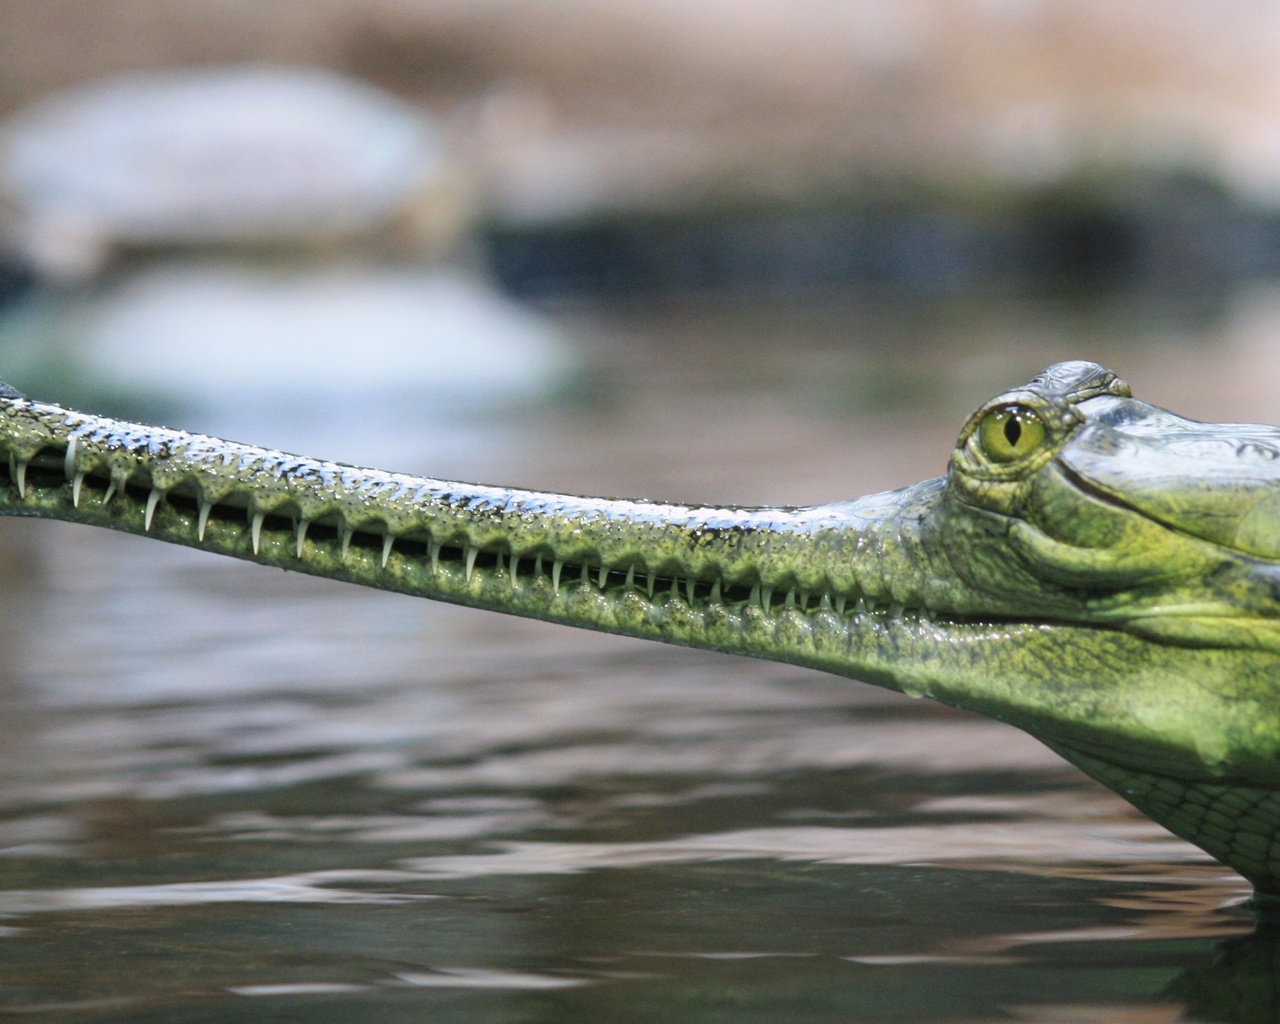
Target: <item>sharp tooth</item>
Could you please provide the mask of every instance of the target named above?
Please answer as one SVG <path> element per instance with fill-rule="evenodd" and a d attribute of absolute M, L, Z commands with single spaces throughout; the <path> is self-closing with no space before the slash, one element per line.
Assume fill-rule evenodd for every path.
<path fill-rule="evenodd" d="M 589 583 L 589 567 L 584 560 L 580 570 L 580 582 L 585 583 Z"/>
<path fill-rule="evenodd" d="M 654 571 L 651 568 L 647 573 L 647 578 L 646 583 L 648 596 L 652 599 L 654 595 L 656 586 L 656 576 Z"/>
<path fill-rule="evenodd" d="M 855 614 L 867 614 L 870 610 L 870 606 L 864 597 L 859 597 L 855 605 Z"/>
<path fill-rule="evenodd" d="M 634 587 L 635 574 L 635 570 L 634 566 L 629 566 L 626 578 L 625 585 L 628 590 Z"/>
<path fill-rule="evenodd" d="M 798 605 L 801 610 L 807 610 L 807 607 L 810 600 L 810 596 L 809 592 L 803 590 L 799 592 Z"/>
<path fill-rule="evenodd" d="M 25 498 L 25 479 L 28 460 L 19 460 L 16 465 L 16 470 L 14 474 L 20 498 Z"/>
<path fill-rule="evenodd" d="M 598 586 L 602 591 L 605 587 L 608 574 L 609 571 L 606 565 L 602 564 L 599 571 L 598 578 Z"/>
<path fill-rule="evenodd" d="M 345 526 L 340 529 L 340 559 L 345 562 L 353 535 L 353 530 Z"/>
<path fill-rule="evenodd" d="M 117 491 L 123 491 L 127 483 L 128 477 L 127 471 L 120 467 L 114 467 L 111 472 L 111 478 L 103 499 L 104 506 L 110 503 L 111 499 Z"/>
<path fill-rule="evenodd" d="M 832 611 L 832 604 L 829 594 L 823 593 L 819 605 L 819 609 L 823 611 Z"/>
<path fill-rule="evenodd" d="M 671 579 L 670 593 L 674 596 L 679 596 L 680 581 L 678 576 L 673 576 Z"/>
<path fill-rule="evenodd" d="M 162 496 L 162 492 L 153 487 L 149 494 L 144 515 L 144 531 L 149 531 L 155 510 Z"/>
<path fill-rule="evenodd" d="M 535 558 L 534 574 L 537 576 L 541 576 L 545 574 L 542 555 L 539 553 Z"/>
<path fill-rule="evenodd" d="M 901 618 L 906 607 L 901 603 L 895 602 L 891 604 L 890 611 L 891 618 Z"/>
<path fill-rule="evenodd" d="M 204 536 L 208 519 L 213 504 L 207 501 L 202 501 L 199 509 L 197 525 L 197 540 L 202 541 Z"/>
<path fill-rule="evenodd" d="M 394 539 L 393 535 L 388 533 L 384 535 L 381 558 L 381 567 L 385 569 L 387 566 L 390 554 L 392 550 Z"/>
<path fill-rule="evenodd" d="M 476 560 L 478 553 L 478 547 L 469 544 L 466 546 L 465 561 L 465 578 L 469 582 L 472 577 Z"/>
<path fill-rule="evenodd" d="M 251 540 L 253 553 L 256 555 L 259 551 L 262 527 L 265 516 L 264 512 L 256 512 L 252 514 L 251 523 Z"/>
<path fill-rule="evenodd" d="M 748 603 L 753 605 L 761 603 L 761 589 L 760 584 L 757 580 L 752 587 L 749 596 Z"/>
<path fill-rule="evenodd" d="M 762 608 L 766 611 L 770 610 L 773 592 L 773 587 L 763 587 L 761 594 L 761 598 Z"/>
<path fill-rule="evenodd" d="M 554 592 L 558 595 L 560 587 L 560 579 L 563 566 L 563 562 L 556 558 L 553 562 L 552 579 Z"/>
<path fill-rule="evenodd" d="M 713 583 L 710 598 L 711 604 L 720 604 L 722 599 L 721 590 L 721 582 L 718 577 Z"/>
<path fill-rule="evenodd" d="M 518 570 L 519 558 L 514 552 L 510 555 L 509 564 L 509 570 L 511 586 L 513 590 L 517 588 L 518 580 Z"/>
<path fill-rule="evenodd" d="M 76 470 L 72 480 L 72 491 L 73 507 L 78 507 L 81 489 L 85 473 Z"/>
<path fill-rule="evenodd" d="M 76 471 L 75 459 L 77 440 L 73 435 L 69 440 L 67 449 L 64 460 L 64 474 L 69 481 L 73 479 Z"/>
<path fill-rule="evenodd" d="M 846 606 L 846 597 L 841 596 L 836 600 L 835 607 L 836 614 L 841 617 L 844 617 Z"/>
<path fill-rule="evenodd" d="M 301 558 L 303 551 L 303 547 L 306 535 L 309 525 L 309 521 L 304 518 L 299 521 L 297 528 L 296 547 L 296 557 Z"/>
<path fill-rule="evenodd" d="M 691 576 L 687 581 L 686 591 L 688 603 L 691 605 L 694 603 L 694 599 L 696 584 L 695 578 Z"/>
<path fill-rule="evenodd" d="M 429 545 L 429 550 L 432 573 L 438 573 L 439 569 L 439 558 L 442 546 L 439 542 L 432 540 Z"/>

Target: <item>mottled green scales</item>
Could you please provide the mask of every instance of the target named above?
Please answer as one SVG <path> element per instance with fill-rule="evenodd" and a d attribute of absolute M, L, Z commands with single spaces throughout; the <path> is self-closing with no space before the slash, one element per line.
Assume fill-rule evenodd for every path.
<path fill-rule="evenodd" d="M 811 666 L 977 711 L 1025 729 L 1173 831 L 1238 870 L 1266 896 L 1280 896 L 1280 428 L 1197 423 L 1137 401 L 1116 375 L 1092 363 L 1061 363 L 980 408 L 962 430 L 945 478 L 857 500 L 807 508 L 724 508 L 585 498 L 442 481 L 342 466 L 202 436 L 94 417 L 0 392 L 0 513 L 62 519 L 113 528 L 349 582 L 568 624 Z"/>

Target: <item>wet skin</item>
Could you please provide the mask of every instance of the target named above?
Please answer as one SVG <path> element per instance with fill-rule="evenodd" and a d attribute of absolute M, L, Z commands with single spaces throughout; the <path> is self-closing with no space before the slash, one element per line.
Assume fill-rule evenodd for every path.
<path fill-rule="evenodd" d="M 203 436 L 89 416 L 0 391 L 0 512 L 104 526 L 338 580 L 567 624 L 810 666 L 982 713 L 1024 729 L 1164 825 L 1246 876 L 1264 898 L 1280 894 L 1280 428 L 1193 422 L 1138 401 L 1114 374 L 1092 363 L 1061 363 L 982 406 L 962 429 L 946 476 L 897 491 L 810 508 L 723 508 L 587 498 L 435 480 L 338 465 Z"/>

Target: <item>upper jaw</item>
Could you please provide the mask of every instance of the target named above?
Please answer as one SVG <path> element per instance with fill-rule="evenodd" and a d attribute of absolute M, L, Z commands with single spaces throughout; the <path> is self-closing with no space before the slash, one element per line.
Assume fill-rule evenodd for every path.
<path fill-rule="evenodd" d="M 1202 424 L 1132 401 L 1118 403 L 1112 400 L 1070 439 L 1055 460 L 1084 487 L 1112 504 L 1131 510 L 1178 535 L 1205 541 L 1219 548 L 1265 562 L 1280 562 L 1280 428 L 1247 424 Z"/>

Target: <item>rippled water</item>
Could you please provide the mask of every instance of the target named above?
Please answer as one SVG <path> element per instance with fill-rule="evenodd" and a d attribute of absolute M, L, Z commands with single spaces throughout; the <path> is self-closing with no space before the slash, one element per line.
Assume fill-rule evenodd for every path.
<path fill-rule="evenodd" d="M 819 673 L 595 635 L 340 586 L 86 529 L 8 520 L 0 524 L 0 1010 L 48 1021 L 1082 1021 L 1265 1020 L 1275 1012 L 1276 942 L 1237 906 L 1248 890 L 1233 874 L 1166 834 L 1019 732 Z M 717 501 L 807 503 L 842 498 L 938 474 L 963 417 L 980 401 L 1061 357 L 1088 356 L 1113 364 L 1143 396 L 1202 418 L 1279 420 L 1280 303 L 1261 290 L 1200 312 L 1032 305 L 936 310 L 695 310 L 559 315 L 580 340 L 589 369 L 581 394 L 477 421 L 464 464 L 387 466 L 570 491 Z M 368 462 L 378 462 L 379 438 L 367 436 Z"/>

